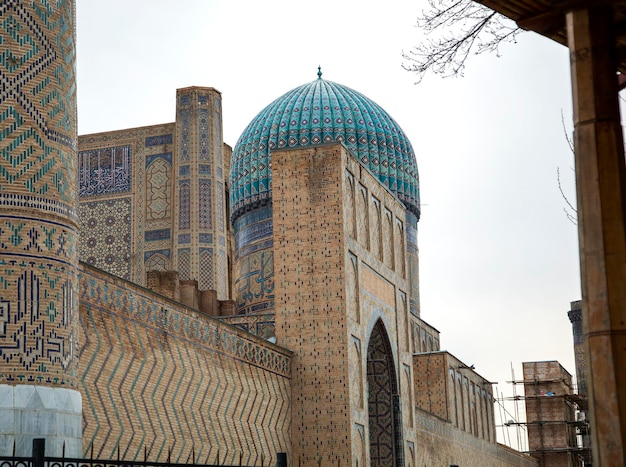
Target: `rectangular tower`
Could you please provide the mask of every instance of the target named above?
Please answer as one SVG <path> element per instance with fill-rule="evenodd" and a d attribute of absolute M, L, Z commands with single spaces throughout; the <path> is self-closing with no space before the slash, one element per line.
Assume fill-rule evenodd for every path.
<path fill-rule="evenodd" d="M 331 465 L 388 466 L 415 465 L 415 433 L 413 411 L 413 369 L 410 346 L 409 284 L 405 249 L 404 206 L 339 143 L 306 148 L 274 151 L 272 157 L 276 339 L 278 344 L 294 351 L 292 371 L 292 423 L 293 465 L 310 465 L 314 462 Z"/>
<path fill-rule="evenodd" d="M 79 140 L 80 259 L 110 273 L 145 286 L 148 271 L 178 271 L 181 280 L 197 282 L 199 290 L 216 290 L 218 300 L 229 300 L 228 234 L 229 230 L 226 208 L 226 181 L 229 165 L 230 150 L 222 141 L 221 94 L 213 88 L 192 87 L 177 90 L 176 122 L 81 136 Z"/>

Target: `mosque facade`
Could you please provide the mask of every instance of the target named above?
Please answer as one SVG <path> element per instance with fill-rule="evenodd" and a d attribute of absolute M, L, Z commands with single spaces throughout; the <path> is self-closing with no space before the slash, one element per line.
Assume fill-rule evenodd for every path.
<path fill-rule="evenodd" d="M 8 51 L 0 52 L 2 65 L 0 205 L 0 454 L 28 454 L 33 437 L 46 437 L 51 454 L 139 459 L 273 466 L 278 452 L 285 452 L 291 465 L 416 466 L 431 465 L 532 466 L 536 460 L 496 443 L 493 393 L 489 381 L 440 347 L 439 331 L 420 318 L 417 234 L 420 212 L 417 162 L 407 135 L 381 107 L 357 91 L 319 76 L 273 101 L 254 118 L 231 151 L 222 136 L 222 95 L 214 88 L 192 87 L 176 90 L 175 122 L 77 137 L 74 66 L 74 1 L 5 2 L 0 10 Z"/>

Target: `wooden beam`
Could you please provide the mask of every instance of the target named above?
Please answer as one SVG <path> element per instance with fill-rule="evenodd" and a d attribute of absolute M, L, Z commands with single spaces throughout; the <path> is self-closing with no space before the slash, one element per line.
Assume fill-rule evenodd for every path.
<path fill-rule="evenodd" d="M 523 29 L 533 31 L 546 36 L 551 37 L 559 32 L 564 30 L 565 26 L 565 15 L 563 11 L 553 11 L 552 10 L 536 15 L 522 18 L 517 21 L 518 26 Z"/>
<path fill-rule="evenodd" d="M 614 24 L 612 7 L 601 2 L 567 12 L 567 29 L 571 63 L 574 110 L 576 175 L 577 183 L 579 239 L 583 301 L 582 308 L 591 421 L 593 464 L 598 466 L 619 467 L 626 465 L 626 170 L 617 91 Z"/>

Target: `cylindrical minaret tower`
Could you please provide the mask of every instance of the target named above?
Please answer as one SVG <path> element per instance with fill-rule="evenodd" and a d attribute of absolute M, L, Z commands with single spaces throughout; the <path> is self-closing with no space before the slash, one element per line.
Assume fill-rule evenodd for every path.
<path fill-rule="evenodd" d="M 2 42 L 0 53 L 0 393 L 2 429 L 0 433 L 0 455 L 10 455 L 15 445 L 16 455 L 30 455 L 33 438 L 45 438 L 47 455 L 61 455 L 65 445 L 65 456 L 80 456 L 82 449 L 82 402 L 77 387 L 77 369 L 78 279 L 76 164 L 75 0 L 25 2 L 20 0 L 7 0 L 0 5 L 0 31 Z"/>

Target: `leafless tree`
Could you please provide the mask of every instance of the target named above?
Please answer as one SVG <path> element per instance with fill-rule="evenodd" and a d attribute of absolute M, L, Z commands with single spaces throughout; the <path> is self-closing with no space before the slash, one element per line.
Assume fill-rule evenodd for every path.
<path fill-rule="evenodd" d="M 498 53 L 500 45 L 505 42 L 514 42 L 517 35 L 522 31 L 513 21 L 494 11 L 472 0 L 428 0 L 429 6 L 417 20 L 417 26 L 426 32 L 429 37 L 423 42 L 407 52 L 403 52 L 403 58 L 407 61 L 403 66 L 406 70 L 416 73 L 419 83 L 428 71 L 447 76 L 462 75 L 466 61 L 470 53 L 478 54 L 489 51 Z"/>

